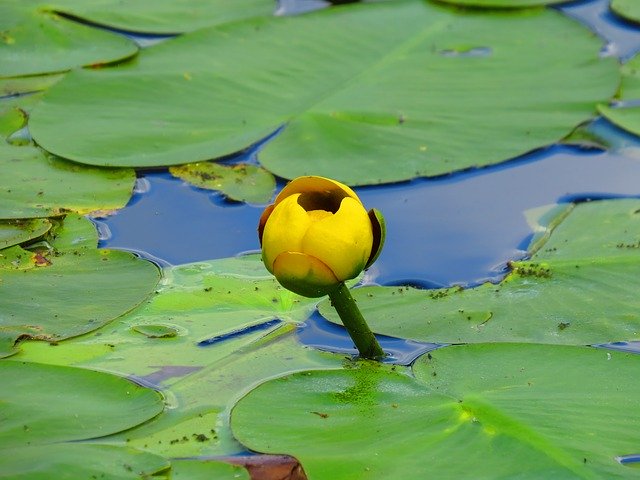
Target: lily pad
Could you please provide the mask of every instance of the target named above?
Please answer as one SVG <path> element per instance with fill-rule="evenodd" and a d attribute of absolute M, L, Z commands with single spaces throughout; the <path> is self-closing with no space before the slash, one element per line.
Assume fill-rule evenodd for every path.
<path fill-rule="evenodd" d="M 487 344 L 443 348 L 418 361 L 414 368 L 416 379 L 399 368 L 364 362 L 348 369 L 300 372 L 263 383 L 241 400 L 232 411 L 231 426 L 237 439 L 254 451 L 292 455 L 299 460 L 310 479 L 321 480 L 380 478 L 388 479 L 425 478 L 451 479 L 556 478 L 640 478 L 640 471 L 627 468 L 616 460 L 617 456 L 638 450 L 636 430 L 640 427 L 640 413 L 634 407 L 640 388 L 636 382 L 621 382 L 619 378 L 632 378 L 640 365 L 640 357 L 630 354 L 610 353 L 590 348 L 512 344 Z"/>
<path fill-rule="evenodd" d="M 65 71 L 80 66 L 96 66 L 121 60 L 135 55 L 138 50 L 135 43 L 123 36 L 105 30 L 93 28 L 86 25 L 63 18 L 50 11 L 38 8 L 38 1 L 4 0 L 0 8 L 0 77 L 12 77 Z"/>
<path fill-rule="evenodd" d="M 640 23 L 640 4 L 633 0 L 611 0 L 610 7 L 613 12 L 627 20 L 638 23 Z"/>
<path fill-rule="evenodd" d="M 57 444 L 1 450 L 0 466 L 3 476 L 12 480 L 48 480 L 56 478 L 80 479 L 78 478 L 113 480 L 138 480 L 146 478 L 163 479 L 167 477 L 158 474 L 167 470 L 170 466 L 167 460 L 159 456 L 139 450 L 107 445 L 75 443 L 71 444 Z M 64 471 L 64 478 L 60 475 Z"/>
<path fill-rule="evenodd" d="M 598 107 L 599 112 L 614 124 L 634 134 L 640 135 L 640 106 L 630 106 L 624 104 L 625 101 L 632 101 L 640 99 L 640 56 L 636 56 L 621 68 L 622 76 L 622 80 L 620 88 L 620 99 L 623 103 L 617 107 L 602 105 Z"/>
<path fill-rule="evenodd" d="M 123 207 L 128 202 L 135 183 L 135 172 L 130 169 L 110 169 L 91 167 L 64 160 L 48 154 L 35 147 L 25 146 L 15 147 L 0 141 L 0 177 L 3 181 L 0 191 L 0 219 L 28 218 L 54 216 L 70 211 L 85 213 L 97 210 L 110 210 Z"/>
<path fill-rule="evenodd" d="M 16 245 L 41 236 L 45 234 L 51 227 L 51 223 L 46 219 L 29 219 L 27 220 L 8 220 L 0 221 L 0 250 L 11 246 Z"/>
<path fill-rule="evenodd" d="M 231 2 L 224 0 L 140 0 L 122 3 L 118 0 L 101 0 L 88 2 L 81 0 L 57 0 L 45 3 L 38 0 L 47 10 L 65 13 L 92 22 L 119 29 L 137 32 L 166 34 L 186 32 L 207 26 L 229 22 L 251 17 L 271 15 L 275 9 L 275 3 L 271 0 L 235 0 Z"/>
<path fill-rule="evenodd" d="M 59 73 L 55 74 L 22 77 L 0 78 L 0 97 L 4 96 L 22 94 L 42 91 L 45 90 L 60 80 L 64 77 L 64 73 Z M 6 99 L 0 99 L 3 101 Z"/>
<path fill-rule="evenodd" d="M 343 6 L 296 17 L 255 19 L 199 30 L 145 50 L 135 63 L 97 70 L 74 71 L 53 87 L 34 111 L 29 125 L 36 142 L 55 154 L 84 163 L 114 166 L 160 166 L 207 160 L 237 152 L 270 135 L 283 124 L 287 127 L 265 146 L 260 156 L 261 163 L 274 174 L 287 178 L 310 173 L 328 176 L 350 184 L 369 184 L 395 181 L 497 163 L 561 138 L 594 113 L 596 104 L 608 100 L 616 90 L 619 74 L 615 59 L 598 57 L 601 41 L 580 25 L 552 10 L 500 13 L 461 12 L 419 1 L 401 1 Z M 547 32 L 541 41 L 539 31 Z"/>
<path fill-rule="evenodd" d="M 3 382 L 1 397 L 3 406 L 3 421 L 0 433 L 0 449 L 74 441 L 108 435 L 140 424 L 159 414 L 165 408 L 162 396 L 158 393 L 111 374 L 83 369 L 26 362 L 2 361 L 0 366 Z"/>
<path fill-rule="evenodd" d="M 123 314 L 145 300 L 154 290 L 160 276 L 157 268 L 149 262 L 142 260 L 127 252 L 96 249 L 97 237 L 93 224 L 84 217 L 70 215 L 46 238 L 52 249 L 47 251 L 29 251 L 14 247 L 0 251 L 0 330 L 13 336 L 14 342 L 22 338 L 35 338 L 50 341 L 57 341 L 94 330 Z"/>
<path fill-rule="evenodd" d="M 213 190 L 218 190 L 231 200 L 259 204 L 266 203 L 272 198 L 276 185 L 275 179 L 272 174 L 260 167 L 248 164 L 240 164 L 228 166 L 209 162 L 201 162 L 171 167 L 169 170 L 171 174 L 198 187 Z"/>
<path fill-rule="evenodd" d="M 533 241 L 529 248 L 531 260 L 512 262 L 511 271 L 499 285 L 488 283 L 474 288 L 464 289 L 458 287 L 436 290 L 422 290 L 406 287 L 367 287 L 354 290 L 353 294 L 370 326 L 376 332 L 404 338 L 442 343 L 479 342 L 530 342 L 564 344 L 587 344 L 640 338 L 640 298 L 637 294 L 640 288 L 640 279 L 636 273 L 640 267 L 640 200 L 602 201 L 580 204 L 555 228 Z M 327 301 L 320 304 L 320 312 L 332 321 L 340 322 Z M 551 224 L 563 218 L 564 213 Z"/>
<path fill-rule="evenodd" d="M 131 449 L 102 445 L 77 443 L 77 441 L 99 437 L 133 427 L 159 414 L 164 408 L 163 396 L 152 390 L 141 387 L 114 375 L 82 369 L 23 362 L 1 361 L 0 366 L 3 388 L 0 394 L 0 402 L 3 406 L 3 421 L 0 427 L 0 469 L 5 476 L 18 479 L 36 479 L 57 478 L 62 470 L 68 478 L 90 478 L 91 474 L 109 472 L 108 479 L 131 479 L 154 474 L 169 467 L 168 462 L 161 457 Z"/>

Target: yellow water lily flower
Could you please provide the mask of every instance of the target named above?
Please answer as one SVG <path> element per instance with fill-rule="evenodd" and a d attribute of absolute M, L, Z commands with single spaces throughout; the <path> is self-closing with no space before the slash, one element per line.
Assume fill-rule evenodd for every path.
<path fill-rule="evenodd" d="M 384 223 L 381 215 L 375 210 L 366 211 L 362 203 L 353 190 L 341 183 L 327 178 L 315 176 L 303 176 L 295 179 L 286 185 L 276 198 L 274 203 L 266 208 L 261 217 L 258 230 L 262 251 L 262 258 L 266 267 L 284 287 L 303 296 L 316 297 L 325 295 L 344 281 L 354 278 L 377 258 L 384 241 Z"/>

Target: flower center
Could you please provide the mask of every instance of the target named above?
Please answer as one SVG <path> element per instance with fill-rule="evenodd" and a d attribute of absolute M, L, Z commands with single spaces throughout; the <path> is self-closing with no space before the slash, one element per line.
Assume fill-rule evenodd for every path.
<path fill-rule="evenodd" d="M 316 210 L 323 210 L 334 214 L 339 210 L 342 199 L 348 196 L 344 191 L 336 189 L 337 190 L 330 190 L 317 192 L 304 192 L 300 194 L 297 200 L 297 203 L 308 212 Z"/>

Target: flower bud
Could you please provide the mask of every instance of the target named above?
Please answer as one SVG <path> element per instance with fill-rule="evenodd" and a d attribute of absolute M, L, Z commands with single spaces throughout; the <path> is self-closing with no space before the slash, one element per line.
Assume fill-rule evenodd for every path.
<path fill-rule="evenodd" d="M 346 280 L 354 278 L 377 258 L 384 242 L 384 223 L 382 215 L 374 209 L 367 212 L 355 192 L 345 185 L 328 178 L 313 176 L 295 178 L 280 192 L 273 204 L 267 207 L 261 216 L 258 231 L 262 249 L 262 258 L 266 267 L 286 289 L 307 297 L 319 297 L 328 293 Z"/>

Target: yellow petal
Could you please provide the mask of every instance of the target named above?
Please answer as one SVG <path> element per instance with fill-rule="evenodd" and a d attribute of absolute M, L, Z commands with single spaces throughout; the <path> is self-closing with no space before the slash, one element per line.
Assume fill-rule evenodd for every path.
<path fill-rule="evenodd" d="M 314 298 L 325 295 L 339 283 L 340 283 L 331 270 L 324 263 L 317 259 L 302 253 L 290 252 L 284 252 L 277 256 L 273 265 L 273 272 L 280 284 L 289 290 L 304 296 Z"/>
<path fill-rule="evenodd" d="M 302 242 L 302 252 L 321 261 L 329 267 L 340 281 L 356 277 L 364 267 L 370 255 L 373 242 L 373 235 L 371 222 L 367 213 L 361 203 L 347 196 L 343 200 L 337 213 L 314 222 L 309 226 Z"/>
<path fill-rule="evenodd" d="M 311 223 L 311 220 L 307 213 L 296 201 L 300 194 L 296 194 L 289 197 L 275 206 L 267 220 L 262 233 L 262 255 L 264 264 L 269 271 L 273 273 L 273 265 L 277 256 L 284 252 L 302 252 L 302 240 L 307 230 Z"/>
<path fill-rule="evenodd" d="M 287 197 L 297 193 L 324 192 L 340 191 L 343 195 L 354 199 L 359 203 L 361 203 L 359 199 L 353 190 L 344 184 L 328 178 L 317 176 L 303 176 L 295 179 L 288 183 L 278 195 L 275 200 L 276 205 Z"/>

